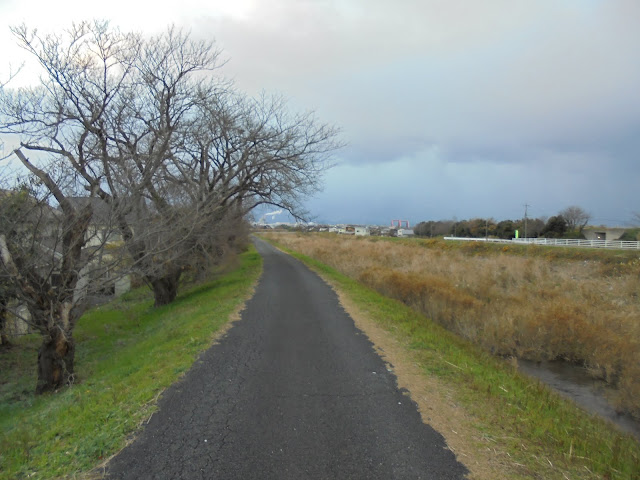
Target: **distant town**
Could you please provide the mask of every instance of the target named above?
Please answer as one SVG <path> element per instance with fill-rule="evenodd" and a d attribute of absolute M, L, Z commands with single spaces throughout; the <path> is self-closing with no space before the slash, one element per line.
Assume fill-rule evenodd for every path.
<path fill-rule="evenodd" d="M 345 235 L 366 236 L 410 237 L 415 235 L 414 229 L 409 228 L 409 222 L 405 220 L 401 222 L 407 222 L 400 225 L 383 226 L 373 225 L 335 224 L 337 225 L 306 223 L 289 223 L 285 222 L 265 223 L 254 222 L 252 226 L 257 229 L 274 229 L 279 228 L 300 230 L 308 232 L 324 232 L 341 234 Z"/>
<path fill-rule="evenodd" d="M 508 220 L 496 221 L 492 219 L 486 219 L 423 221 L 412 226 L 408 220 L 391 220 L 387 226 L 350 224 L 328 224 L 309 222 L 266 222 L 266 215 L 251 225 L 256 229 L 284 229 L 311 232 L 324 232 L 355 236 L 424 237 L 446 237 L 478 239 L 566 239 L 577 240 L 637 242 L 640 238 L 640 227 L 630 226 L 613 227 L 602 225 L 588 225 L 588 215 L 584 214 L 580 217 L 568 215 L 569 211 L 547 218 L 525 218 L 517 220 Z"/>

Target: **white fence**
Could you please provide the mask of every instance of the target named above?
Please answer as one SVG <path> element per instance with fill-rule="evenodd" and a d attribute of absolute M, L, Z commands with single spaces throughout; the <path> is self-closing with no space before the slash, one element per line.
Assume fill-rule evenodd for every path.
<path fill-rule="evenodd" d="M 624 241 L 602 240 L 557 239 L 541 238 L 522 238 L 509 240 L 505 239 L 481 238 L 453 237 L 445 237 L 444 240 L 472 241 L 481 242 L 501 243 L 506 244 L 529 244 L 553 246 L 566 246 L 590 248 L 601 248 L 631 250 L 640 250 L 640 241 Z"/>

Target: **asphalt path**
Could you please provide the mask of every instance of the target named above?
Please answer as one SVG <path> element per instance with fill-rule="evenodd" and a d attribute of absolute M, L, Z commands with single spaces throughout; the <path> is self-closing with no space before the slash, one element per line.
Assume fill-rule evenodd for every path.
<path fill-rule="evenodd" d="M 108 478 L 121 479 L 450 479 L 464 478 L 466 470 L 455 458 L 440 434 L 422 422 L 415 403 L 398 387 L 395 376 L 341 306 L 336 295 L 318 276 L 296 260 L 257 239 L 256 245 L 264 260 L 264 272 L 240 319 L 219 342 L 204 353 L 184 378 L 165 392 L 159 403 L 159 408 L 136 440 L 107 465 Z"/>

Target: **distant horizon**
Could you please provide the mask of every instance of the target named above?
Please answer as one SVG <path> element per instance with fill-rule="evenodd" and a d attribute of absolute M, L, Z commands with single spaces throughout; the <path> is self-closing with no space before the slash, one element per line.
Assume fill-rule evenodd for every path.
<path fill-rule="evenodd" d="M 306 224 L 329 225 L 327 226 L 336 225 L 372 226 L 383 227 L 391 227 L 391 221 L 386 223 L 364 222 L 336 221 L 323 221 L 312 219 L 307 222 L 296 222 L 294 219 L 286 221 L 282 220 L 273 220 L 265 221 L 264 225 L 277 224 L 281 223 L 293 225 L 297 223 Z M 515 222 L 524 221 L 524 218 L 516 219 L 502 219 L 498 220 L 492 217 L 485 218 L 481 217 L 472 217 L 474 218 L 455 219 L 425 220 L 414 222 L 409 221 L 410 229 L 420 223 L 432 221 L 437 222 L 456 222 L 469 221 L 477 219 L 486 220 L 493 220 L 496 224 L 503 221 L 513 221 Z M 610 225 L 590 222 L 583 228 L 593 227 L 620 228 L 629 229 L 640 228 L 640 225 Z M 544 219 L 540 217 L 528 217 L 529 220 Z M 259 223 L 256 219 L 253 223 Z M 544 221 L 548 220 L 547 217 Z"/>

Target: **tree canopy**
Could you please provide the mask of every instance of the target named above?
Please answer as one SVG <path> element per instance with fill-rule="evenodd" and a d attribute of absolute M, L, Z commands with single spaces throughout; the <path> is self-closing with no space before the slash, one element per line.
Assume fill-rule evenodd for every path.
<path fill-rule="evenodd" d="M 109 212 L 100 226 L 121 239 L 119 268 L 134 272 L 152 288 L 157 306 L 174 300 L 183 272 L 209 264 L 236 240 L 248 213 L 259 204 L 271 204 L 304 218 L 303 198 L 321 188 L 323 173 L 330 167 L 332 154 L 340 145 L 337 128 L 319 121 L 312 113 L 292 113 L 283 98 L 264 94 L 254 99 L 242 93 L 220 74 L 220 52 L 212 42 L 200 41 L 173 26 L 152 38 L 111 27 L 106 21 L 76 23 L 63 32 L 43 36 L 23 25 L 11 29 L 19 44 L 37 60 L 42 70 L 40 86 L 15 90 L 6 85 L 0 90 L 0 133 L 17 135 L 20 145 L 14 155 L 44 189 L 61 221 L 51 235 L 60 237 L 58 252 L 63 263 L 49 261 L 49 274 L 39 283 L 55 293 L 54 323 L 72 352 L 72 330 L 79 297 L 80 270 L 89 264 L 87 236 L 97 228 L 96 208 Z M 3 271 L 11 278 L 23 276 L 20 243 L 10 243 L 7 232 L 0 232 Z M 19 293 L 37 317 L 43 291 L 22 285 Z M 72 372 L 72 359 L 56 358 L 66 372 Z M 74 197 L 85 197 L 85 203 L 72 203 Z M 63 275 L 62 287 L 52 280 Z M 42 334 L 51 337 L 51 328 Z"/>

